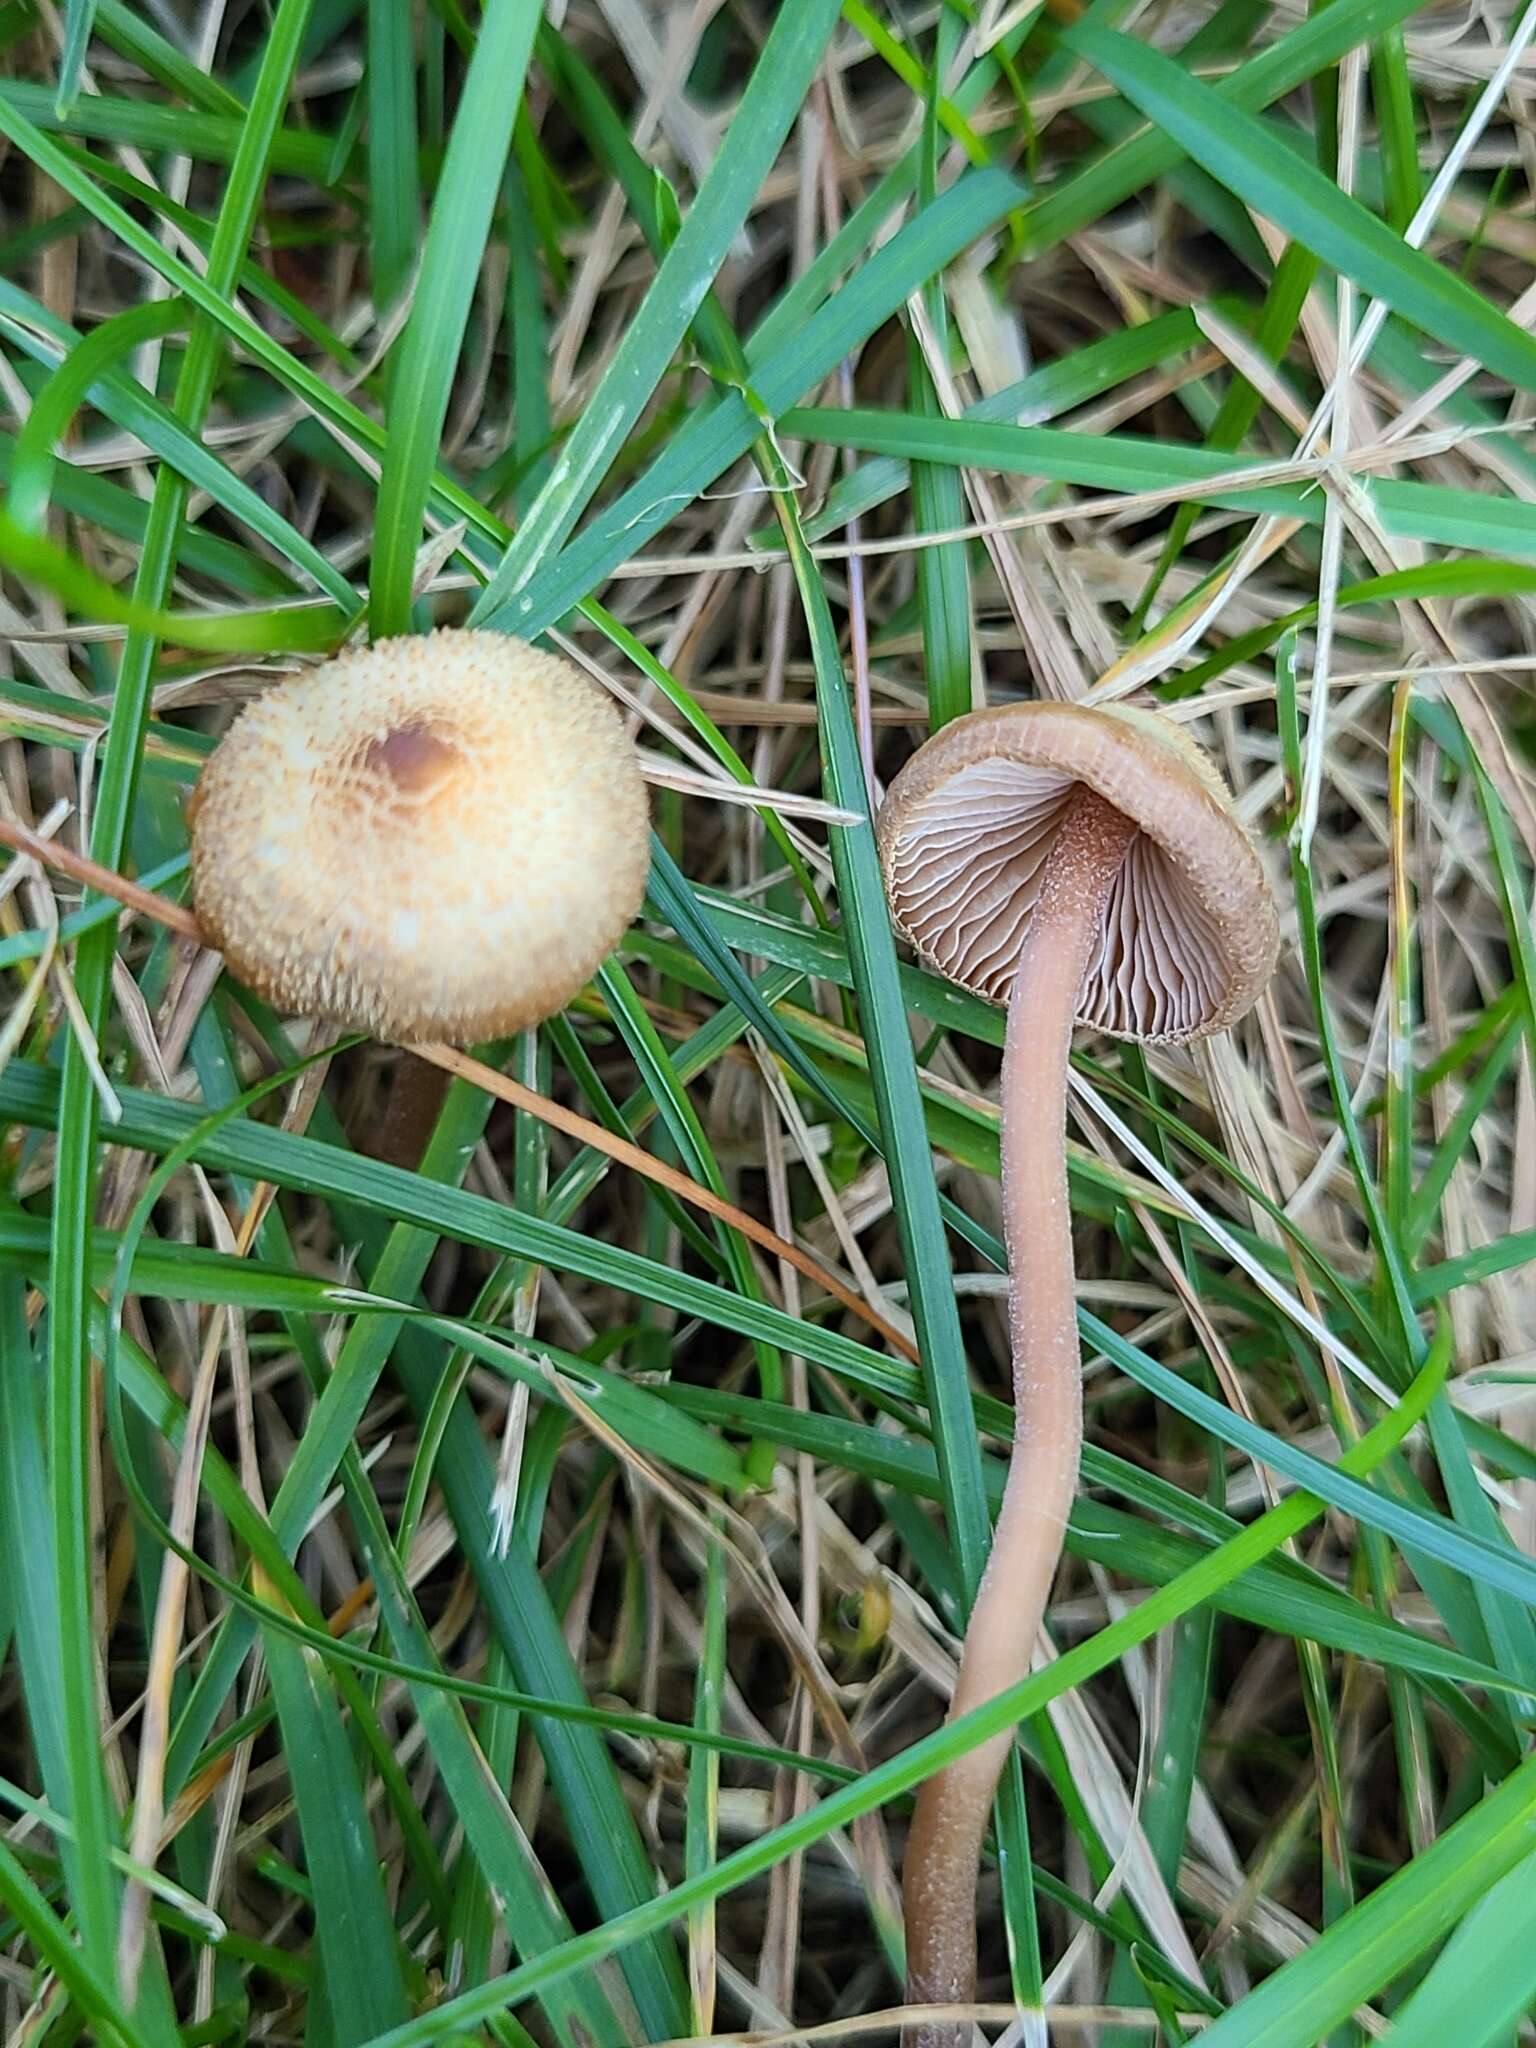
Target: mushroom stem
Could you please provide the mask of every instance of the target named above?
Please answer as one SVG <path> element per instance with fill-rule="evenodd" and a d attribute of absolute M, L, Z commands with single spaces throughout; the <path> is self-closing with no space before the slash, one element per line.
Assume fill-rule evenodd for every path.
<path fill-rule="evenodd" d="M 1015 1407 L 1012 1457 L 993 1544 L 965 1637 L 949 1718 L 969 1712 L 1025 1678 L 1062 1547 L 1078 1469 L 1082 1427 L 1081 1372 L 1075 1313 L 1071 1222 L 1065 1162 L 1066 1085 L 1071 1041 L 1083 981 L 1099 945 L 1105 903 L 1137 827 L 1110 803 L 1079 783 L 1049 857 L 1010 995 L 1002 1080 L 1002 1175 Z M 976 1974 L 975 1892 L 982 1844 L 996 1786 L 1012 1740 L 1011 1731 L 973 1749 L 921 1785 L 903 1868 L 908 2002 L 958 2004 L 974 1999 Z M 907 2048 L 963 2048 L 970 2025 L 932 2021 L 907 2030 Z"/>
<path fill-rule="evenodd" d="M 361 1148 L 383 1163 L 413 1171 L 419 1167 L 445 1101 L 452 1076 L 422 1061 L 410 1049 L 402 1049 L 390 1080 L 377 1136 Z"/>

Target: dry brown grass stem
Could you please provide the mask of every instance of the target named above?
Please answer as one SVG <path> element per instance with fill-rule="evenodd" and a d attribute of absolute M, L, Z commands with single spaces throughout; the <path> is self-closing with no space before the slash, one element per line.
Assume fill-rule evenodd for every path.
<path fill-rule="evenodd" d="M 442 1044 L 410 1047 L 416 1058 L 464 1080 L 602 1153 L 728 1225 L 808 1278 L 874 1331 L 901 1356 L 914 1363 L 919 1359 L 911 1340 L 821 1262 L 739 1207 L 591 1120 L 526 1087 L 466 1053 Z M 93 861 L 0 818 L 0 842 L 118 900 L 187 939 L 206 943 L 194 913 Z"/>

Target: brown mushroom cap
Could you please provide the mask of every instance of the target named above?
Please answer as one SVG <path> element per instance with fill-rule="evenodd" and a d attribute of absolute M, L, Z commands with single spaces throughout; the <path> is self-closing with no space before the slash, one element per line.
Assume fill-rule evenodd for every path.
<path fill-rule="evenodd" d="M 1250 1008 L 1273 971 L 1278 948 L 1278 914 L 1262 862 L 1213 765 L 1181 728 L 1153 713 L 1130 708 L 1031 703 L 976 712 L 956 720 L 921 748 L 892 783 L 877 823 L 878 838 L 894 922 L 923 959 L 947 978 L 995 1003 L 1007 1001 L 1053 840 L 1077 785 L 1086 784 L 1140 826 L 1106 903 L 1101 948 L 1085 976 L 1078 1020 L 1112 1035 L 1152 1042 L 1197 1038 L 1226 1028 Z"/>
<path fill-rule="evenodd" d="M 647 798 L 635 751 L 607 697 L 567 661 L 491 631 L 441 630 L 429 636 L 383 640 L 269 691 L 243 711 L 205 767 L 190 813 L 195 909 L 238 977 L 281 1009 L 324 1014 L 392 1041 L 471 1043 L 524 1028 L 556 1012 L 577 993 L 616 943 L 641 904 L 649 858 Z"/>

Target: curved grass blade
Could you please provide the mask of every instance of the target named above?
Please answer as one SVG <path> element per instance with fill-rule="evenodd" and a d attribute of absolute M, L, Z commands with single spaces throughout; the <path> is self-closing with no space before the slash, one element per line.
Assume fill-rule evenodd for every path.
<path fill-rule="evenodd" d="M 1465 1574 L 1477 1584 L 1510 1596 L 1530 1607 L 1536 1606 L 1536 1561 L 1498 1542 L 1350 1478 L 1344 1459 L 1332 1467 L 1322 1466 L 1306 1452 L 1247 1421 L 1132 1346 L 1092 1315 L 1080 1310 L 1080 1321 L 1088 1338 L 1135 1379 L 1194 1422 L 1305 1487 L 1315 1485 L 1333 1506 L 1390 1536 L 1409 1551 L 1417 1549 Z"/>
<path fill-rule="evenodd" d="M 204 576 L 231 592 L 271 601 L 293 596 L 294 583 L 282 570 L 235 543 L 193 529 L 185 534 L 182 559 L 186 572 Z M 56 462 L 52 492 L 55 503 L 91 526 L 139 544 L 147 527 L 148 509 L 143 500 L 128 491 L 67 462 Z M 8 480 L 13 438 L 0 432 L 0 484 Z M 0 331 L 9 327 L 0 313 Z"/>
<path fill-rule="evenodd" d="M 110 367 L 81 394 L 119 427 L 141 438 L 148 448 L 193 486 L 207 492 L 225 514 L 252 530 L 350 613 L 358 608 L 357 594 L 321 551 L 180 422 L 174 412 L 124 372 Z M 75 366 L 81 350 L 93 342 L 96 331 L 83 338 L 19 288 L 0 279 L 0 312 L 0 324 L 35 360 L 54 368 L 48 391 Z M 266 564 L 234 550 L 228 543 L 192 530 L 184 536 L 183 553 L 187 565 L 217 575 L 218 564 L 230 557 L 262 577 L 256 589 L 292 587 Z M 102 517 L 86 491 L 98 496 L 115 488 L 55 457 L 53 464 L 54 486 L 60 501 L 119 532 L 124 526 Z M 158 302 L 156 318 L 171 319 L 171 302 Z M 133 533 L 142 532 L 143 507 Z M 37 419 L 36 402 L 26 427 Z M 10 473 L 16 477 L 14 454 Z"/>
<path fill-rule="evenodd" d="M 178 302 L 166 299 L 133 307 L 101 323 L 76 345 L 38 393 L 15 441 L 11 462 L 10 517 L 27 533 L 44 533 L 54 464 L 54 449 L 95 380 L 143 342 L 176 332 L 190 317 Z"/>
<path fill-rule="evenodd" d="M 1145 116 L 1248 205 L 1427 334 L 1472 357 L 1523 390 L 1536 390 L 1536 341 L 1457 275 L 1415 249 L 1313 164 L 1281 150 L 1266 127 L 1160 53 L 1129 38 L 1080 24 L 1063 32 L 1063 41 L 1121 90 Z"/>
<path fill-rule="evenodd" d="M 283 607 L 199 613 L 170 613 L 138 588 L 127 599 L 51 539 L 19 528 L 4 509 L 0 509 L 0 559 L 17 573 L 50 590 L 90 621 L 123 624 L 131 635 L 158 642 L 163 639 L 215 653 L 334 648 L 351 620 L 331 604 L 307 600 Z M 156 530 L 152 515 L 145 528 L 146 543 Z M 182 479 L 171 479 L 179 493 Z"/>

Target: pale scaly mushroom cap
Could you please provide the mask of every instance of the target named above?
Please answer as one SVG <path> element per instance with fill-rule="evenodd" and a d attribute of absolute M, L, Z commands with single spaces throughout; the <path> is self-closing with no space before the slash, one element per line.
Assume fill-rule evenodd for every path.
<path fill-rule="evenodd" d="M 649 860 L 647 797 L 635 750 L 607 697 L 568 662 L 495 632 L 445 629 L 428 636 L 382 640 L 268 692 L 244 710 L 205 767 L 189 815 L 196 914 L 239 978 L 285 1011 L 324 1014 L 392 1041 L 473 1043 L 528 1027 L 565 1006 L 616 944 L 641 904 Z"/>
<path fill-rule="evenodd" d="M 1078 1020 L 1112 1035 L 1150 1042 L 1192 1039 L 1224 1029 L 1249 1010 L 1274 970 L 1278 947 L 1277 908 L 1260 858 L 1208 756 L 1176 725 L 1154 713 L 1121 706 L 1099 708 L 1041 702 L 984 710 L 957 719 L 922 747 L 892 783 L 876 825 L 893 920 L 924 961 L 950 980 L 996 1003 L 1007 1001 L 1052 843 L 1076 787 L 1084 783 L 1139 825 L 1106 905 L 1102 944 L 1084 980 Z"/>

